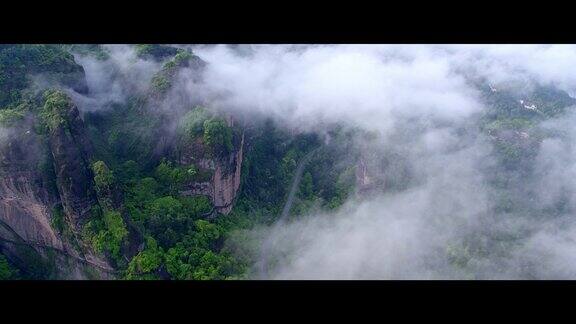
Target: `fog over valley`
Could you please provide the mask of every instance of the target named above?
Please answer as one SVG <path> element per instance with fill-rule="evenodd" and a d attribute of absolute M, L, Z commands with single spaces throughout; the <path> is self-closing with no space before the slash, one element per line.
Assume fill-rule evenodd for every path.
<path fill-rule="evenodd" d="M 576 45 L 343 45 L 0 45 L 0 279 L 174 279 L 179 280 L 264 279 L 576 279 L 576 75 L 570 70 L 576 63 Z"/>

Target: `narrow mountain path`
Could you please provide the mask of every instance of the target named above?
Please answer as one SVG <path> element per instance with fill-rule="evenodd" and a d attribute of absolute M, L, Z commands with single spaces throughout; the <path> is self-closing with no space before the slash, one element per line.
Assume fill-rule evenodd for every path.
<path fill-rule="evenodd" d="M 268 279 L 268 273 L 269 253 L 273 237 L 280 227 L 285 224 L 285 221 L 289 214 L 302 177 L 305 165 L 307 164 L 318 149 L 318 147 L 304 156 L 299 163 L 295 172 L 287 199 L 281 213 L 268 236 L 263 243 L 260 258 L 260 270 L 259 275 L 260 279 Z"/>

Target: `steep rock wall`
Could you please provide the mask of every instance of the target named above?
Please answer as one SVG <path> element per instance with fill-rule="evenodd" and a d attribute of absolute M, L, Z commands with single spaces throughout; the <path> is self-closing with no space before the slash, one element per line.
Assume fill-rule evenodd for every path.
<path fill-rule="evenodd" d="M 205 181 L 198 181 L 187 183 L 180 194 L 189 196 L 198 195 L 204 195 L 210 197 L 216 211 L 223 214 L 227 214 L 232 210 L 234 201 L 239 191 L 241 179 L 241 173 L 244 145 L 244 134 L 242 131 L 241 135 L 235 137 L 233 141 L 233 150 L 224 156 L 216 157 L 212 157 L 208 154 L 205 146 L 200 139 L 198 139 L 180 149 L 178 160 L 180 164 L 184 165 L 195 164 L 200 170 L 200 172 L 208 172 L 212 175 Z M 228 117 L 226 119 L 228 126 L 233 127 L 234 125 L 232 118 Z"/>
<path fill-rule="evenodd" d="M 19 237 L 28 242 L 39 243 L 58 248 L 63 248 L 63 243 L 50 224 L 50 210 L 52 206 L 59 199 L 49 189 L 49 185 L 37 167 L 42 164 L 43 153 L 41 149 L 42 140 L 30 127 L 19 127 L 11 130 L 11 135 L 0 144 L 0 220 L 14 231 Z"/>
<path fill-rule="evenodd" d="M 54 218 L 53 207 L 59 204 L 62 199 L 55 187 L 53 170 L 46 163 L 52 164 L 49 146 L 43 137 L 34 133 L 32 123 L 27 122 L 11 130 L 10 135 L 0 142 L 0 250 L 16 264 L 27 270 L 31 263 L 44 264 L 51 263 L 50 268 L 56 271 L 51 277 L 73 279 L 105 279 L 114 277 L 114 271 L 104 260 L 78 249 L 76 244 L 53 227 Z"/>
<path fill-rule="evenodd" d="M 49 146 L 52 153 L 57 186 L 63 208 L 75 232 L 79 233 L 87 219 L 89 218 L 92 206 L 97 203 L 96 195 L 93 184 L 93 175 L 90 168 L 91 145 L 85 132 L 84 124 L 79 115 L 78 108 L 72 104 L 68 108 L 66 119 L 67 122 L 50 131 L 49 138 Z"/>
<path fill-rule="evenodd" d="M 216 165 L 213 181 L 214 190 L 212 198 L 215 207 L 220 213 L 227 214 L 232 210 L 234 200 L 239 190 L 241 178 L 241 169 L 243 156 L 244 134 L 242 134 L 239 149 L 231 153 L 224 159 L 220 160 Z"/>

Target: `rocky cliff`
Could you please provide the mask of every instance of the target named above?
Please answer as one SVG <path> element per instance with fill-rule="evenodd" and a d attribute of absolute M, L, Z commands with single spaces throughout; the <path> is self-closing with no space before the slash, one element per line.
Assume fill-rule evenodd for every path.
<path fill-rule="evenodd" d="M 42 138 L 33 132 L 30 126 L 11 128 L 10 133 L 0 145 L 0 220 L 4 225 L 9 227 L 22 239 L 28 242 L 34 242 L 58 248 L 63 248 L 62 242 L 50 225 L 50 212 L 53 205 L 57 202 L 58 198 L 51 189 L 49 181 L 42 173 L 39 167 L 43 166 L 45 155 L 41 154 L 42 150 Z"/>
<path fill-rule="evenodd" d="M 359 194 L 363 193 L 372 189 L 373 183 L 369 173 L 367 162 L 365 156 L 359 156 L 356 166 L 356 179 L 355 184 Z"/>
<path fill-rule="evenodd" d="M 78 92 L 88 94 L 83 69 L 75 63 L 73 57 L 59 52 L 58 47 L 43 47 L 1 48 L 0 59 L 13 57 L 14 51 L 31 52 L 40 57 L 55 57 L 49 68 L 34 61 L 27 62 L 26 68 L 10 72 L 22 76 L 22 82 L 10 84 L 8 90 L 22 92 L 17 98 L 2 98 L 11 105 L 0 108 L 0 161 L 0 252 L 22 271 L 37 279 L 108 279 L 117 276 L 116 269 L 125 269 L 126 263 L 143 249 L 140 230 L 131 223 L 131 214 L 124 204 L 123 189 L 118 182 L 101 190 L 94 166 L 106 158 L 102 151 L 108 150 L 92 132 L 89 118 L 84 122 L 76 105 L 67 93 Z M 216 121 L 217 131 L 224 129 L 228 138 L 223 142 L 206 142 L 205 134 L 197 134 L 184 145 L 177 145 L 177 159 L 173 155 L 177 135 L 170 128 L 178 117 L 167 103 L 174 93 L 170 92 L 180 69 L 191 69 L 197 72 L 197 79 L 205 63 L 188 51 L 178 50 L 173 58 L 166 61 L 162 69 L 153 79 L 150 93 L 141 103 L 154 108 L 134 118 L 155 120 L 150 125 L 151 140 L 140 145 L 152 147 L 149 162 L 153 165 L 165 158 L 178 161 L 182 165 L 195 165 L 199 171 L 194 180 L 186 183 L 181 193 L 185 195 L 207 195 L 214 205 L 213 213 L 230 213 L 239 190 L 244 146 L 244 134 L 230 117 L 222 118 L 216 114 L 209 116 Z M 179 108 L 195 104 L 177 102 Z M 23 88 L 35 84 L 30 93 Z M 8 66 L 16 66 L 10 60 Z"/>
<path fill-rule="evenodd" d="M 232 152 L 222 159 L 218 160 L 214 173 L 213 182 L 214 191 L 212 198 L 215 207 L 218 212 L 225 214 L 229 213 L 232 209 L 234 201 L 240 186 L 242 161 L 243 157 L 244 134 L 242 134 L 239 146 Z"/>
<path fill-rule="evenodd" d="M 50 152 L 52 156 L 58 191 L 64 211 L 75 234 L 79 234 L 97 200 L 93 184 L 93 175 L 90 169 L 91 145 L 85 132 L 84 124 L 79 115 L 78 108 L 63 94 L 58 92 L 48 96 L 45 108 L 45 113 L 51 116 L 47 118 L 61 118 L 60 122 L 48 121 L 49 125 L 48 138 Z M 54 101 L 52 107 L 50 101 Z"/>
<path fill-rule="evenodd" d="M 195 181 L 187 183 L 181 193 L 183 195 L 205 195 L 211 198 L 215 211 L 224 214 L 228 214 L 232 209 L 234 201 L 239 191 L 241 179 L 241 173 L 244 145 L 244 132 L 237 134 L 233 137 L 233 149 L 225 154 L 219 156 L 215 156 L 209 153 L 205 144 L 200 138 L 187 145 L 180 146 L 178 154 L 178 162 L 183 165 L 187 165 L 194 164 L 199 168 L 199 172 L 210 175 L 201 181 Z M 225 121 L 230 128 L 235 126 L 233 119 L 229 117 Z"/>
<path fill-rule="evenodd" d="M 0 144 L 0 246 L 2 253 L 10 257 L 16 264 L 20 263 L 24 269 L 29 268 L 31 264 L 40 264 L 40 268 L 58 269 L 59 273 L 35 273 L 41 277 L 82 279 L 87 278 L 108 278 L 113 271 L 106 261 L 94 255 L 86 245 L 79 238 L 82 225 L 90 215 L 90 208 L 96 203 L 89 163 L 89 142 L 83 131 L 83 123 L 75 106 L 70 103 L 60 111 L 62 115 L 45 115 L 53 118 L 62 117 L 62 122 L 50 124 L 48 133 L 38 132 L 42 119 L 32 114 L 16 127 L 10 128 Z M 59 206 L 63 207 L 63 215 L 58 214 Z M 55 263 L 59 266 L 45 266 L 49 263 Z"/>

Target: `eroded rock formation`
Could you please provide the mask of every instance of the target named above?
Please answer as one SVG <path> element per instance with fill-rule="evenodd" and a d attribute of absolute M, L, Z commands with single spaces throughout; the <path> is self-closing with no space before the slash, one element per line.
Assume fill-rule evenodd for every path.
<path fill-rule="evenodd" d="M 0 142 L 0 249 L 16 263 L 20 263 L 25 268 L 31 264 L 56 263 L 56 267 L 49 267 L 60 271 L 50 277 L 79 279 L 92 278 L 109 278 L 113 270 L 106 261 L 96 255 L 84 244 L 78 238 L 83 223 L 90 215 L 89 211 L 95 200 L 88 157 L 89 142 L 83 132 L 83 123 L 75 106 L 71 105 L 68 112 L 68 123 L 52 130 L 48 135 L 36 134 L 37 121 L 33 116 L 17 127 L 11 128 L 8 135 Z M 67 235 L 54 226 L 57 216 L 54 211 L 61 203 L 64 208 L 64 226 L 70 229 L 73 235 Z"/>
<path fill-rule="evenodd" d="M 179 163 L 183 165 L 195 164 L 199 169 L 199 172 L 209 175 L 202 181 L 195 181 L 187 184 L 181 194 L 190 196 L 195 195 L 204 195 L 210 197 L 216 211 L 223 214 L 228 214 L 232 209 L 234 201 L 239 191 L 241 179 L 241 173 L 244 145 L 244 133 L 238 136 L 234 136 L 232 151 L 222 156 L 215 157 L 208 153 L 208 150 L 200 138 L 182 148 L 179 155 Z M 232 118 L 228 117 L 226 120 L 229 127 L 235 126 Z"/>
<path fill-rule="evenodd" d="M 50 208 L 56 203 L 58 199 L 51 190 L 49 183 L 40 170 L 43 162 L 41 139 L 29 126 L 11 129 L 11 134 L 0 143 L 0 221 L 6 226 L 10 227 L 14 233 L 23 240 L 59 248 L 63 248 L 63 243 L 50 225 Z"/>
<path fill-rule="evenodd" d="M 90 169 L 90 165 L 91 145 L 85 133 L 84 124 L 75 105 L 70 104 L 66 111 L 65 120 L 67 121 L 50 131 L 49 138 L 49 145 L 53 160 L 57 186 L 63 208 L 75 232 L 79 233 L 87 218 L 89 218 L 91 209 L 97 202 L 96 194 L 93 185 L 93 175 Z"/>

